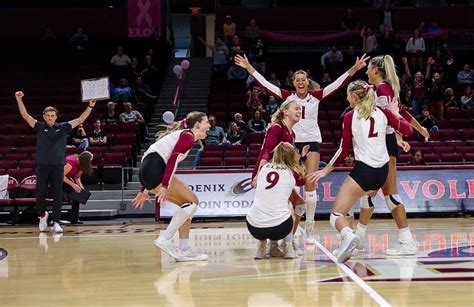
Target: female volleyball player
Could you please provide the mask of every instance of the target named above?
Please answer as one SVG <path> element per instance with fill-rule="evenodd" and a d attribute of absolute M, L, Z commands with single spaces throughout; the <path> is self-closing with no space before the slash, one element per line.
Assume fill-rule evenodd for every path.
<path fill-rule="evenodd" d="M 296 123 L 301 119 L 301 106 L 289 96 L 280 106 L 274 114 L 272 115 L 271 124 L 267 131 L 265 138 L 252 175 L 253 179 L 252 184 L 256 188 L 257 179 L 257 175 L 261 167 L 272 159 L 273 151 L 278 144 L 282 142 L 287 142 L 293 144 L 295 139 L 295 134 L 292 129 Z M 304 201 L 296 191 L 292 191 L 290 198 L 290 201 L 295 208 L 295 221 L 293 230 L 293 234 L 297 228 L 302 215 L 304 211 Z M 277 241 L 271 241 L 270 248 L 270 255 L 277 257 L 283 256 L 282 252 L 279 249 Z M 302 255 L 303 253 L 297 246 L 296 241 L 293 241 L 294 249 L 298 254 Z M 305 146 L 302 154 L 303 156 L 309 151 L 309 146 Z"/>
<path fill-rule="evenodd" d="M 320 88 L 319 84 L 308 78 L 307 73 L 302 70 L 296 71 L 293 75 L 293 85 L 296 91 L 288 91 L 277 87 L 269 82 L 252 67 L 245 55 L 241 56 L 237 55 L 235 59 L 236 64 L 246 69 L 254 78 L 259 83 L 268 91 L 283 100 L 289 97 L 294 100 L 301 106 L 302 110 L 301 120 L 293 127 L 296 135 L 295 144 L 300 151 L 304 146 L 309 145 L 310 150 L 305 161 L 305 166 L 308 172 L 312 172 L 318 169 L 320 160 L 319 145 L 322 141 L 321 134 L 318 124 L 318 118 L 319 102 L 334 93 L 339 89 L 359 70 L 366 66 L 366 62 L 369 58 L 364 54 L 360 59 L 358 58 L 352 68 L 342 75 L 333 83 L 322 89 Z M 306 242 L 310 244 L 315 244 L 314 233 L 314 219 L 317 199 L 316 186 L 313 182 L 306 181 L 305 185 L 306 217 L 305 229 L 306 235 Z"/>
<path fill-rule="evenodd" d="M 139 171 L 139 177 L 143 188 L 133 200 L 133 207 L 142 209 L 144 202 L 150 199 L 148 192 L 156 193 L 156 201 L 161 204 L 168 200 L 179 207 L 167 227 L 154 242 L 156 246 L 178 261 L 185 261 L 206 260 L 208 256 L 191 250 L 189 246 L 189 235 L 192 217 L 197 210 L 198 198 L 194 192 L 174 174 L 179 162 L 185 159 L 195 141 L 204 139 L 210 126 L 206 114 L 201 112 L 191 112 L 182 120 L 167 126 L 166 130 L 158 134 L 158 140 L 150 146 L 144 154 Z M 173 236 L 179 229 L 180 245 L 179 250 L 173 245 Z"/>
<path fill-rule="evenodd" d="M 382 188 L 387 208 L 391 212 L 399 230 L 399 244 L 395 247 L 386 251 L 387 255 L 412 255 L 416 254 L 416 244 L 409 228 L 405 208 L 398 194 L 397 181 L 397 172 L 396 165 L 399 152 L 399 144 L 405 151 L 409 151 L 409 144 L 402 140 L 401 136 L 391 127 L 387 127 L 386 136 L 386 141 L 388 153 L 390 158 L 389 163 L 389 173 L 386 181 Z M 417 120 L 411 116 L 399 102 L 400 83 L 397 76 L 393 58 L 388 55 L 383 56 L 377 56 L 370 60 L 367 71 L 368 78 L 370 83 L 375 85 L 377 97 L 376 103 L 378 106 L 385 107 L 395 98 L 398 102 L 399 110 L 400 115 L 405 119 L 427 140 L 429 139 L 429 132 L 419 124 Z M 366 230 L 371 217 L 374 210 L 372 197 L 366 196 L 361 199 L 360 204 L 361 210 L 356 232 L 361 239 L 357 249 L 363 249 Z"/>
<path fill-rule="evenodd" d="M 328 165 L 322 170 L 310 174 L 307 179 L 316 182 L 327 175 L 334 169 L 334 165 L 341 163 L 353 147 L 356 161 L 354 168 L 344 181 L 338 193 L 330 215 L 330 225 L 341 233 L 342 240 L 337 257 L 338 262 L 344 262 L 349 259 L 352 252 L 357 246 L 359 238 L 350 227 L 345 215 L 351 210 L 356 200 L 365 195 L 374 196 L 386 181 L 389 170 L 389 156 L 387 150 L 385 133 L 388 125 L 405 135 L 410 135 L 413 131 L 410 125 L 399 113 L 396 98 L 388 103 L 388 109 L 376 107 L 375 93 L 372 86 L 363 81 L 358 80 L 349 84 L 347 92 L 347 100 L 354 109 L 343 117 L 343 134 L 340 147 Z"/>
<path fill-rule="evenodd" d="M 296 258 L 297 254 L 293 247 L 292 229 L 293 229 L 293 220 L 292 211 L 289 206 L 289 198 L 294 190 L 294 185 L 303 186 L 305 182 L 303 168 L 300 164 L 299 160 L 300 156 L 295 146 L 288 142 L 281 142 L 274 148 L 272 161 L 263 165 L 258 173 L 254 202 L 246 218 L 248 230 L 259 242 L 255 259 L 262 259 L 266 257 L 266 252 L 267 240 L 276 241 L 283 239 L 283 258 Z"/>

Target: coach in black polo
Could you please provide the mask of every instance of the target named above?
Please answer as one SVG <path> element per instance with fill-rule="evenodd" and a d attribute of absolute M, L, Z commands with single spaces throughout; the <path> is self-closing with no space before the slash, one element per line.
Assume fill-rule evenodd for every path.
<path fill-rule="evenodd" d="M 40 221 L 39 226 L 40 231 L 45 231 L 47 228 L 48 214 L 45 208 L 45 202 L 48 190 L 48 182 L 51 186 L 51 195 L 53 199 L 52 231 L 56 233 L 64 232 L 58 222 L 61 216 L 62 198 L 62 189 L 64 174 L 65 157 L 67 136 L 74 128 L 85 121 L 90 114 L 95 105 L 95 100 L 90 101 L 88 106 L 84 112 L 77 118 L 68 122 L 56 122 L 58 114 L 58 110 L 53 107 L 46 107 L 43 112 L 43 116 L 44 122 L 39 122 L 29 115 L 23 102 L 24 93 L 20 91 L 15 93 L 15 95 L 21 116 L 36 131 L 37 139 L 37 174 L 36 197 L 37 207 Z"/>

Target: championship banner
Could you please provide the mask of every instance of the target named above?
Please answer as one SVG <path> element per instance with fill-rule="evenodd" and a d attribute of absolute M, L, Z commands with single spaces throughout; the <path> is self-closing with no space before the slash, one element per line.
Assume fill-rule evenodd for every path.
<path fill-rule="evenodd" d="M 161 0 L 128 0 L 128 29 L 129 37 L 147 37 L 153 34 L 154 29 L 161 27 Z"/>
<path fill-rule="evenodd" d="M 474 172 L 472 168 L 461 168 L 431 169 L 427 168 L 423 170 L 403 169 L 398 171 L 398 185 L 399 193 L 408 213 L 432 213 L 474 211 Z M 180 179 L 187 184 L 197 195 L 199 199 L 199 205 L 195 217 L 230 217 L 245 216 L 253 202 L 254 190 L 251 186 L 251 170 L 227 171 L 213 171 L 183 172 L 177 174 Z M 317 191 L 319 199 L 316 210 L 317 214 L 329 214 L 336 196 L 343 181 L 348 176 L 348 171 L 335 171 L 317 183 Z M 380 190 L 375 202 L 375 213 L 389 213 L 382 194 Z M 160 209 L 160 217 L 171 217 L 176 210 L 176 206 L 172 204 L 163 204 Z M 355 203 L 354 211 L 359 212 L 359 204 Z"/>

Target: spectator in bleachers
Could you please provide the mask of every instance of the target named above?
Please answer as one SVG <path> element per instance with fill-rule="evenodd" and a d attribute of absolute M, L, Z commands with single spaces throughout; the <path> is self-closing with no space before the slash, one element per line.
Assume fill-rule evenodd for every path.
<path fill-rule="evenodd" d="M 154 81 L 157 77 L 157 73 L 158 71 L 156 67 L 153 62 L 153 59 L 151 55 L 146 55 L 145 58 L 145 63 L 143 68 L 141 72 L 141 76 L 149 83 L 152 89 L 152 90 L 156 90 L 153 85 L 152 81 Z"/>
<path fill-rule="evenodd" d="M 225 45 L 221 39 L 217 38 L 215 41 L 214 45 L 209 45 L 211 44 L 206 43 L 202 37 L 197 38 L 199 39 L 201 43 L 212 51 L 213 59 L 213 69 L 214 73 L 221 73 L 225 72 L 225 69 L 228 64 L 229 52 L 229 48 Z"/>
<path fill-rule="evenodd" d="M 280 104 L 279 103 L 277 99 L 273 96 L 269 96 L 268 102 L 265 108 L 266 112 L 268 117 L 271 117 L 278 108 Z"/>
<path fill-rule="evenodd" d="M 293 77 L 294 71 L 292 70 L 290 70 L 288 71 L 283 83 L 283 88 L 285 89 L 292 90 L 294 88 L 293 83 Z"/>
<path fill-rule="evenodd" d="M 353 14 L 353 12 L 351 8 L 347 8 L 345 15 L 342 17 L 341 22 L 341 26 L 344 30 L 348 31 L 360 29 L 359 28 L 360 25 L 358 19 Z"/>
<path fill-rule="evenodd" d="M 258 86 L 254 86 L 252 89 L 247 91 L 247 100 L 246 105 L 248 109 L 249 113 L 253 115 L 256 110 L 263 106 L 263 101 L 261 97 L 260 96 L 260 91 Z"/>
<path fill-rule="evenodd" d="M 380 24 L 379 28 L 380 32 L 383 32 L 384 28 L 387 27 L 390 29 L 393 29 L 393 8 L 392 3 L 389 2 L 391 1 L 387 1 L 384 5 L 380 5 L 377 9 L 377 12 L 379 16 Z"/>
<path fill-rule="evenodd" d="M 413 83 L 410 77 L 405 73 L 404 72 L 400 78 L 400 99 L 405 99 L 406 96 L 409 91 L 411 92 L 412 91 Z"/>
<path fill-rule="evenodd" d="M 351 152 L 344 158 L 343 165 L 345 167 L 353 167 L 355 165 L 355 161 L 354 154 L 355 153 Z"/>
<path fill-rule="evenodd" d="M 132 97 L 131 88 L 128 84 L 128 83 L 127 79 L 123 78 L 119 80 L 119 86 L 115 87 L 112 100 L 117 103 L 120 102 L 124 103 L 128 101 Z"/>
<path fill-rule="evenodd" d="M 232 39 L 232 43 L 230 49 L 230 53 L 231 57 L 230 62 L 233 63 L 234 61 L 234 57 L 237 55 L 242 55 L 245 53 L 243 48 L 242 48 L 239 36 L 235 35 L 234 35 Z"/>
<path fill-rule="evenodd" d="M 111 58 L 110 63 L 112 66 L 122 68 L 126 68 L 132 64 L 131 60 L 128 55 L 124 54 L 124 50 L 122 46 L 118 46 L 116 55 L 115 55 Z"/>
<path fill-rule="evenodd" d="M 320 84 L 323 89 L 325 87 L 332 83 L 331 77 L 330 76 L 328 72 L 324 72 L 320 81 Z"/>
<path fill-rule="evenodd" d="M 371 28 L 366 28 L 365 24 L 361 31 L 360 36 L 361 34 L 363 44 L 362 45 L 362 52 L 367 54 L 368 55 L 373 55 L 377 48 L 377 39 Z"/>
<path fill-rule="evenodd" d="M 230 46 L 233 38 L 236 33 L 236 25 L 233 21 L 232 23 L 232 19 L 231 15 L 227 15 L 225 19 L 225 23 L 223 24 L 224 42 L 229 48 Z"/>
<path fill-rule="evenodd" d="M 84 188 L 81 179 L 82 174 L 92 175 L 93 170 L 92 165 L 93 154 L 89 151 L 85 151 L 80 154 L 70 155 L 66 157 L 66 163 L 64 167 L 63 192 L 66 194 L 70 194 L 74 191 L 79 194 Z M 77 201 L 72 201 L 72 206 L 69 212 L 70 224 L 84 224 L 79 219 L 79 209 L 80 205 Z"/>
<path fill-rule="evenodd" d="M 461 103 L 462 109 L 469 110 L 474 109 L 474 100 L 472 96 L 472 87 L 470 86 L 466 86 L 464 89 L 464 94 L 461 98 Z"/>
<path fill-rule="evenodd" d="M 434 73 L 432 78 L 427 77 L 426 82 L 428 105 L 431 112 L 437 120 L 444 119 L 444 93 L 446 89 L 446 85 L 444 83 L 440 74 L 438 73 Z"/>
<path fill-rule="evenodd" d="M 269 80 L 268 81 L 274 85 L 278 87 L 281 87 L 281 82 L 279 81 L 275 72 L 271 72 L 269 78 Z"/>
<path fill-rule="evenodd" d="M 413 115 L 413 111 L 411 101 L 412 103 L 412 91 L 410 90 L 407 91 L 402 94 L 404 95 L 400 94 L 400 101 L 409 112 Z"/>
<path fill-rule="evenodd" d="M 43 35 L 40 39 L 41 42 L 52 42 L 56 41 L 56 35 L 53 30 L 51 26 L 47 25 L 49 26 L 46 26 L 45 31 Z"/>
<path fill-rule="evenodd" d="M 82 27 L 78 27 L 76 32 L 71 36 L 70 41 L 71 44 L 76 51 L 85 52 L 86 50 L 89 39 L 87 35 Z"/>
<path fill-rule="evenodd" d="M 329 51 L 328 51 L 322 55 L 320 59 L 321 61 L 321 65 L 323 70 L 326 70 L 327 67 L 332 67 L 342 63 L 344 59 L 342 54 L 341 51 L 337 50 L 336 46 L 332 46 Z"/>
<path fill-rule="evenodd" d="M 256 39 L 256 44 L 253 50 L 253 60 L 252 64 L 256 70 L 258 70 L 261 74 L 265 74 L 266 68 L 266 60 L 267 52 L 266 47 L 263 43 L 261 38 Z"/>
<path fill-rule="evenodd" d="M 429 110 L 428 108 L 424 108 L 422 111 L 422 114 L 416 117 L 417 120 L 420 124 L 422 126 L 425 128 L 429 131 L 438 131 L 439 129 L 437 125 L 435 123 L 435 118 L 431 115 Z"/>
<path fill-rule="evenodd" d="M 424 34 L 426 31 L 426 26 L 424 21 L 420 21 L 420 22 L 417 28 L 420 33 L 420 34 Z"/>
<path fill-rule="evenodd" d="M 227 76 L 228 80 L 244 80 L 247 78 L 247 74 L 248 75 L 246 70 L 237 65 L 233 64 L 229 69 L 227 73 Z"/>
<path fill-rule="evenodd" d="M 415 29 L 412 38 L 411 36 L 406 45 L 406 51 L 408 55 L 410 68 L 412 70 L 423 70 L 423 55 L 426 49 L 424 40 L 420 33 L 418 29 Z"/>
<path fill-rule="evenodd" d="M 226 140 L 228 141 L 230 145 L 236 145 L 245 144 L 244 135 L 239 129 L 236 123 L 234 122 L 230 122 L 228 127 L 228 131 L 226 134 Z"/>
<path fill-rule="evenodd" d="M 417 150 L 413 155 L 412 158 L 413 159 L 406 164 L 410 166 L 425 165 L 424 156 L 421 150 Z"/>
<path fill-rule="evenodd" d="M 465 85 L 473 85 L 474 83 L 474 74 L 469 64 L 465 64 L 463 67 L 463 70 L 459 71 L 457 75 L 457 79 L 459 84 L 464 86 Z"/>
<path fill-rule="evenodd" d="M 454 90 L 451 88 L 447 88 L 445 91 L 445 109 L 459 109 L 459 106 L 457 100 L 455 96 Z"/>
<path fill-rule="evenodd" d="M 68 146 L 78 147 L 84 149 L 82 150 L 86 150 L 89 146 L 89 141 L 87 137 L 87 135 L 84 129 L 83 124 L 79 124 L 76 129 L 75 128 L 70 136 L 69 135 L 68 142 Z"/>
<path fill-rule="evenodd" d="M 406 45 L 405 40 L 401 37 L 400 33 L 395 33 L 392 46 L 392 52 L 390 53 L 393 57 L 395 59 L 400 59 L 405 53 Z"/>
<path fill-rule="evenodd" d="M 216 117 L 213 115 L 209 115 L 208 120 L 209 120 L 210 128 L 204 141 L 204 145 L 225 145 L 227 141 L 226 138 L 225 133 L 223 128 L 216 125 Z"/>
<path fill-rule="evenodd" d="M 142 75 L 141 74 L 142 70 L 140 66 L 139 61 L 137 57 L 132 57 L 130 66 L 129 71 L 130 71 L 129 75 L 133 78 L 135 78 Z"/>
<path fill-rule="evenodd" d="M 88 137 L 90 146 L 107 146 L 107 137 L 105 132 L 101 128 L 101 123 L 100 119 L 96 119 L 94 123 L 94 127 L 93 131 L 88 134 Z"/>
<path fill-rule="evenodd" d="M 102 116 L 101 120 L 103 124 L 118 124 L 119 120 L 119 115 L 116 111 L 115 113 L 116 103 L 112 101 L 109 101 L 107 104 L 107 112 Z"/>
<path fill-rule="evenodd" d="M 249 120 L 248 124 L 249 132 L 258 133 L 265 133 L 266 131 L 266 124 L 265 120 L 262 119 L 261 112 L 257 110 L 257 111 L 254 112 L 254 114 L 253 118 Z"/>
<path fill-rule="evenodd" d="M 158 97 L 152 94 L 151 91 L 150 87 L 146 84 L 144 82 L 142 77 L 138 76 L 135 80 L 135 83 L 132 89 L 132 93 L 135 95 L 140 97 L 140 96 L 149 98 L 151 100 L 156 100 Z"/>
<path fill-rule="evenodd" d="M 239 131 L 247 132 L 248 131 L 248 127 L 246 122 L 243 119 L 243 117 L 241 113 L 235 113 L 234 116 L 234 122 L 235 122 L 237 126 Z"/>
<path fill-rule="evenodd" d="M 143 117 L 139 111 L 135 110 L 133 110 L 132 103 L 130 102 L 126 102 L 123 104 L 124 110 L 124 112 L 119 115 L 119 121 L 122 123 L 129 123 L 144 124 L 145 122 Z"/>
<path fill-rule="evenodd" d="M 261 34 L 261 31 L 259 27 L 256 23 L 255 19 L 250 19 L 249 24 L 245 27 L 243 35 L 245 43 L 244 48 L 249 49 L 256 45 L 257 41 Z M 255 56 L 255 53 L 251 55 Z"/>
<path fill-rule="evenodd" d="M 451 58 L 452 59 L 446 59 L 440 49 L 437 49 L 433 57 L 434 61 L 431 65 L 431 69 L 433 73 L 437 72 L 444 76 L 446 71 L 448 70 L 448 66 L 449 66 L 455 61 Z"/>
<path fill-rule="evenodd" d="M 393 46 L 394 41 L 394 37 L 392 29 L 387 26 L 384 26 L 382 33 L 379 40 L 380 40 L 380 53 L 383 54 L 389 54 L 393 56 L 392 48 Z"/>
<path fill-rule="evenodd" d="M 426 104 L 426 92 L 427 88 L 426 83 L 431 73 L 431 67 L 428 63 L 426 73 L 426 77 L 419 71 L 416 72 L 413 79 L 408 65 L 408 61 L 406 57 L 402 57 L 402 63 L 404 64 L 405 74 L 408 78 L 407 84 L 408 86 L 408 82 L 411 82 L 412 96 L 411 104 L 412 110 L 412 115 L 415 117 L 421 114 L 422 109 Z"/>

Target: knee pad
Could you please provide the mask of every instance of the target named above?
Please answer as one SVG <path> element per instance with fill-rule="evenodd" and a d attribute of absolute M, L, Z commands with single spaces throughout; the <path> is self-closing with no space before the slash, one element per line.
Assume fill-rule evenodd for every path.
<path fill-rule="evenodd" d="M 348 210 L 350 211 L 344 216 L 349 217 L 354 217 L 354 214 L 353 209 Z"/>
<path fill-rule="evenodd" d="M 294 211 L 295 215 L 302 216 L 304 214 L 305 210 L 305 204 L 300 204 L 302 205 L 298 205 L 294 207 Z"/>
<path fill-rule="evenodd" d="M 193 219 L 192 218 L 197 210 L 198 208 L 196 204 L 192 203 L 186 203 L 180 207 L 187 215 L 189 219 Z"/>
<path fill-rule="evenodd" d="M 333 229 L 337 230 L 336 227 L 336 221 L 339 217 L 343 216 L 343 214 L 336 212 L 334 212 L 330 214 L 330 224 L 333 228 Z"/>
<path fill-rule="evenodd" d="M 399 195 L 400 194 L 391 194 L 393 195 L 389 195 L 385 196 L 385 201 L 388 209 L 391 213 L 400 203 L 401 205 L 401 199 Z"/>
<path fill-rule="evenodd" d="M 360 200 L 360 207 L 363 208 L 372 208 L 374 207 L 374 203 L 373 201 L 375 197 L 366 196 L 362 196 Z"/>
<path fill-rule="evenodd" d="M 314 204 L 316 203 L 318 199 L 317 195 L 316 190 L 312 191 L 305 191 L 306 199 L 307 204 Z"/>

